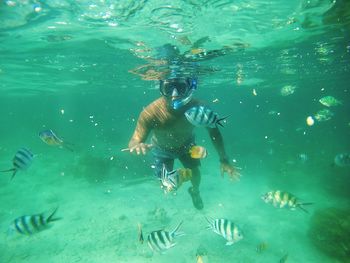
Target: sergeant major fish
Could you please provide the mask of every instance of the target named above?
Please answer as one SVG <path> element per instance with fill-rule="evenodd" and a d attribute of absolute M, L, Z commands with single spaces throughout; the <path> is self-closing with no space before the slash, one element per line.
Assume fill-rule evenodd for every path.
<path fill-rule="evenodd" d="M 11 179 L 11 181 L 19 170 L 25 170 L 29 168 L 32 163 L 34 156 L 32 152 L 28 149 L 26 148 L 20 148 L 16 153 L 13 159 L 13 168 L 5 170 L 0 171 L 1 172 L 13 172 Z"/>
<path fill-rule="evenodd" d="M 50 129 L 46 130 L 44 130 L 40 132 L 39 131 L 39 136 L 42 141 L 51 146 L 59 146 L 67 149 L 71 151 L 73 151 L 73 150 L 69 144 L 65 142 L 60 138 Z"/>
<path fill-rule="evenodd" d="M 241 231 L 236 224 L 231 221 L 227 219 L 210 219 L 206 218 L 206 219 L 209 224 L 208 229 L 212 229 L 215 233 L 223 237 L 227 240 L 226 245 L 231 245 L 243 239 L 243 235 Z"/>
<path fill-rule="evenodd" d="M 20 234 L 27 235 L 31 235 L 40 232 L 49 228 L 51 223 L 55 221 L 62 219 L 60 218 L 56 218 L 54 217 L 56 212 L 58 208 L 57 208 L 47 217 L 45 217 L 44 213 L 32 215 L 26 215 L 19 217 L 14 220 L 10 226 L 10 232 L 17 232 Z"/>
<path fill-rule="evenodd" d="M 303 207 L 306 205 L 310 205 L 313 203 L 301 203 L 297 198 L 297 197 L 292 194 L 288 192 L 278 190 L 276 191 L 270 191 L 265 194 L 261 197 L 264 202 L 267 203 L 271 203 L 275 206 L 273 207 L 283 208 L 285 207 L 290 209 L 293 210 L 297 208 L 299 208 L 305 212 L 309 212 Z"/>
<path fill-rule="evenodd" d="M 180 168 L 175 170 L 169 171 L 166 168 L 164 164 L 163 165 L 161 173 L 161 186 L 164 190 L 166 194 L 167 193 L 175 191 L 181 186 L 183 182 L 190 180 L 192 177 L 192 170 L 188 168 Z"/>
<path fill-rule="evenodd" d="M 179 183 L 179 178 L 177 170 L 168 171 L 166 168 L 167 167 L 163 164 L 162 170 L 161 173 L 161 179 L 162 189 L 163 187 L 166 193 L 174 191 L 176 191 L 178 187 Z"/>
<path fill-rule="evenodd" d="M 152 250 L 158 252 L 163 252 L 166 250 L 171 248 L 177 244 L 173 241 L 176 237 L 184 235 L 184 233 L 182 232 L 178 232 L 178 231 L 181 226 L 183 222 L 182 221 L 170 232 L 164 230 L 160 230 L 154 231 L 149 234 L 147 238 L 148 244 L 151 249 Z"/>
<path fill-rule="evenodd" d="M 218 125 L 223 127 L 222 121 L 223 121 L 228 117 L 219 118 L 217 113 L 205 106 L 194 106 L 185 112 L 185 116 L 189 122 L 195 126 L 200 127 L 205 127 L 214 128 Z"/>

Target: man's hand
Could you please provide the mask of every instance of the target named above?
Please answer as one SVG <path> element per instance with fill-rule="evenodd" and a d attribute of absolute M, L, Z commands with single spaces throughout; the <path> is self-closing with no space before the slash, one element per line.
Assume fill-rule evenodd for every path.
<path fill-rule="evenodd" d="M 227 161 L 225 161 L 227 160 L 223 161 L 222 160 L 220 169 L 221 171 L 221 176 L 224 177 L 224 174 L 227 173 L 229 175 L 230 179 L 235 181 L 239 181 L 241 176 L 240 172 L 238 170 L 241 168 L 235 167 Z"/>
<path fill-rule="evenodd" d="M 151 144 L 142 143 L 138 143 L 128 148 L 123 149 L 120 151 L 130 151 L 128 152 L 132 153 L 136 152 L 137 155 L 140 155 L 141 152 L 144 156 L 146 154 L 149 149 L 153 147 L 153 145 Z"/>

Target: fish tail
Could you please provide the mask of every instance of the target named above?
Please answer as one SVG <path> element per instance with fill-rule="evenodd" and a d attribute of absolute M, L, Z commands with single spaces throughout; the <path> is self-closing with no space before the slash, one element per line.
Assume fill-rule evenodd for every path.
<path fill-rule="evenodd" d="M 229 117 L 229 115 L 221 118 L 220 118 L 216 121 L 216 125 L 218 125 L 222 127 L 224 127 L 224 126 L 221 122 L 225 120 Z"/>
<path fill-rule="evenodd" d="M 184 235 L 184 232 L 180 232 L 178 231 L 183 223 L 183 221 L 181 221 L 175 228 L 171 233 L 172 238 L 173 237 L 180 236 Z"/>
<path fill-rule="evenodd" d="M 54 217 L 58 209 L 58 207 L 56 207 L 54 211 L 48 216 L 47 221 L 48 223 L 51 222 L 57 221 L 62 219 L 63 218 L 56 217 L 56 218 Z"/>
<path fill-rule="evenodd" d="M 303 211 L 307 213 L 309 213 L 308 210 L 307 210 L 302 206 L 311 205 L 314 203 L 300 203 L 296 206 L 299 208 Z"/>
<path fill-rule="evenodd" d="M 13 171 L 13 173 L 10 180 L 12 180 L 15 176 L 18 170 L 14 168 L 12 169 Z"/>
<path fill-rule="evenodd" d="M 11 181 L 13 179 L 16 174 L 18 170 L 16 168 L 13 168 L 9 169 L 0 171 L 1 172 L 13 172 L 12 176 L 11 177 Z"/>
<path fill-rule="evenodd" d="M 66 142 L 62 144 L 62 147 L 72 152 L 74 152 L 74 148 L 73 150 L 72 145 L 73 144 L 67 143 Z"/>
<path fill-rule="evenodd" d="M 209 217 L 205 216 L 205 218 L 208 223 L 208 225 L 206 229 L 212 229 L 213 227 L 213 219 Z"/>
<path fill-rule="evenodd" d="M 2 170 L 0 172 L 9 172 L 17 170 L 14 168 L 10 168 L 12 169 Z"/>

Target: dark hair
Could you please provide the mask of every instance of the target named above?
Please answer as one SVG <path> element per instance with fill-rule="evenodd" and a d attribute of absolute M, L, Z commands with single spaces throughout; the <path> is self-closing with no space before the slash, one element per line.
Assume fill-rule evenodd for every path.
<path fill-rule="evenodd" d="M 183 82 L 184 80 L 190 87 L 191 83 L 191 79 L 189 77 L 183 78 L 185 77 L 179 77 L 175 78 L 170 78 L 162 80 L 161 78 L 160 83 L 160 85 L 163 85 L 166 81 L 175 83 L 179 82 Z"/>

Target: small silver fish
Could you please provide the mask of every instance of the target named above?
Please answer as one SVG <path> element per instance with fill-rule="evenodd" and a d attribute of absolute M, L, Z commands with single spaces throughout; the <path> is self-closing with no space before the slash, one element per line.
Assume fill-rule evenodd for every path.
<path fill-rule="evenodd" d="M 185 116 L 189 122 L 195 126 L 200 127 L 205 127 L 214 128 L 218 126 L 218 125 L 223 127 L 222 121 L 223 121 L 228 117 L 219 118 L 217 113 L 205 106 L 194 106 L 185 112 Z"/>
<path fill-rule="evenodd" d="M 298 208 L 304 211 L 305 212 L 309 212 L 303 207 L 306 205 L 310 205 L 313 203 L 301 203 L 297 198 L 297 197 L 292 194 L 288 192 L 277 190 L 275 191 L 270 191 L 265 194 L 261 196 L 262 200 L 266 203 L 270 203 L 274 205 L 274 207 L 283 208 L 285 207 L 290 209 L 293 210 L 297 208 Z"/>
<path fill-rule="evenodd" d="M 316 113 L 314 117 L 317 121 L 322 122 L 330 120 L 334 115 L 334 113 L 328 109 L 324 109 L 320 110 Z"/>
<path fill-rule="evenodd" d="M 281 91 L 281 95 L 284 96 L 288 96 L 294 93 L 296 89 L 296 86 L 291 85 L 287 85 L 283 87 L 282 86 L 280 93 Z"/>
<path fill-rule="evenodd" d="M 340 105 L 343 103 L 332 96 L 324 96 L 326 97 L 322 97 L 319 101 L 321 104 L 327 107 L 331 107 L 335 106 Z"/>
<path fill-rule="evenodd" d="M 298 159 L 301 161 L 299 162 L 306 163 L 304 162 L 308 161 L 308 155 L 305 153 L 301 153 L 299 154 L 298 155 Z"/>
<path fill-rule="evenodd" d="M 34 157 L 33 153 L 28 149 L 26 148 L 20 148 L 16 153 L 13 159 L 13 168 L 12 168 L 5 170 L 0 171 L 1 172 L 13 172 L 11 179 L 11 181 L 19 170 L 24 170 L 28 169 L 31 165 Z"/>
<path fill-rule="evenodd" d="M 346 167 L 350 166 L 350 153 L 339 153 L 341 154 L 337 154 L 334 159 L 334 164 L 337 166 L 342 167 Z"/>
<path fill-rule="evenodd" d="M 40 232 L 49 228 L 50 224 L 51 223 L 55 221 L 62 219 L 60 218 L 56 218 L 54 217 L 56 212 L 58 208 L 57 208 L 47 217 L 45 217 L 44 213 L 33 215 L 26 215 L 19 217 L 14 220 L 10 226 L 10 232 L 14 232 L 14 231 L 20 234 L 27 235 L 31 235 Z"/>
<path fill-rule="evenodd" d="M 149 234 L 147 238 L 149 247 L 154 251 L 162 253 L 163 252 L 171 248 L 177 244 L 173 241 L 176 237 L 184 235 L 184 233 L 178 231 L 181 226 L 183 222 L 182 221 L 170 232 L 164 230 L 160 230 L 154 231 Z"/>
<path fill-rule="evenodd" d="M 212 229 L 215 233 L 225 238 L 227 241 L 226 245 L 231 245 L 243 239 L 243 235 L 241 231 L 236 224 L 231 221 L 227 219 L 212 219 L 206 218 L 206 219 L 209 224 L 208 229 Z"/>

